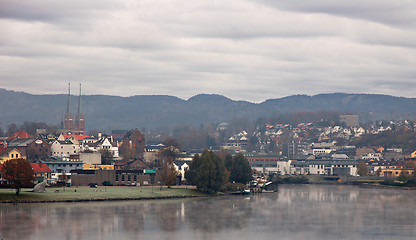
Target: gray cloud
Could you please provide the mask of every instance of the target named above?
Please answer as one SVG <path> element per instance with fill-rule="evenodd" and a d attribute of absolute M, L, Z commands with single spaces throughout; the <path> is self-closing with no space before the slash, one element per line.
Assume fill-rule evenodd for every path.
<path fill-rule="evenodd" d="M 39 1 L 1 1 L 0 14 L 0 86 L 9 89 L 26 91 L 32 93 L 64 93 L 68 82 L 82 82 L 85 94 L 106 94 L 126 96 L 141 94 L 167 94 L 187 98 L 200 93 L 218 93 L 234 99 L 256 101 L 296 94 L 312 94 L 336 92 L 379 93 L 411 97 L 416 89 L 413 82 L 416 75 L 416 44 L 415 7 L 413 1 L 374 1 L 370 0 L 341 2 L 335 1 L 236 1 L 189 1 L 181 0 L 163 1 L 159 0 L 145 1 L 76 1 L 66 2 L 45 0 Z"/>
<path fill-rule="evenodd" d="M 353 18 L 362 19 L 375 22 L 402 27 L 415 27 L 416 13 L 416 2 L 412 1 L 391 1 L 369 0 L 362 1 L 362 0 L 339 1 L 325 0 L 313 0 L 309 1 L 295 0 L 290 1 L 278 0 L 259 0 L 254 2 L 260 2 L 278 9 L 308 13 L 325 13 L 325 14 L 342 16 L 348 18 Z"/>

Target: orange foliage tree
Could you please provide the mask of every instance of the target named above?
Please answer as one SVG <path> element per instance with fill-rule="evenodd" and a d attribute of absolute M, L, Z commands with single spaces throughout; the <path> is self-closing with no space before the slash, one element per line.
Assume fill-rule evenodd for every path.
<path fill-rule="evenodd" d="M 27 160 L 22 158 L 17 158 L 19 159 L 12 159 L 5 162 L 3 166 L 4 169 L 3 176 L 8 182 L 11 186 L 13 188 L 16 190 L 16 195 L 20 194 L 20 189 L 23 187 L 33 186 L 34 172 L 31 166 Z"/>

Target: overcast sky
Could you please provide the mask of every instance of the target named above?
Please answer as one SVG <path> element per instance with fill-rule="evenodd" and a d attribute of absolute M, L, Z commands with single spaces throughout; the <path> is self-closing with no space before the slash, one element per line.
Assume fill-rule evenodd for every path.
<path fill-rule="evenodd" d="M 78 93 L 78 83 L 83 83 L 83 92 L 88 95 L 99 94 L 124 96 L 161 94 L 172 95 L 185 99 L 200 93 L 220 94 L 235 100 L 246 100 L 256 102 L 297 94 L 313 94 L 338 92 L 355 93 L 375 93 L 409 97 L 416 97 L 416 0 L 353 0 L 345 1 L 323 0 L 217 0 L 90 0 L 57 1 L 53 0 L 0 0 L 0 88 L 37 94 L 66 93 L 68 81 L 72 84 L 72 93 Z"/>

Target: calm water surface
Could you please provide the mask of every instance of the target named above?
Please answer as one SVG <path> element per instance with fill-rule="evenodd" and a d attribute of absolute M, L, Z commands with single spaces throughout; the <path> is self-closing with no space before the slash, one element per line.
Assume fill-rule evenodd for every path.
<path fill-rule="evenodd" d="M 279 193 L 265 194 L 246 197 L 242 196 L 231 196 L 212 198 L 161 201 L 139 201 L 95 203 L 71 203 L 4 205 L 0 205 L 0 239 L 122 239 L 266 239 L 416 239 L 416 191 L 375 189 L 365 189 L 352 186 L 302 185 L 281 185 Z"/>

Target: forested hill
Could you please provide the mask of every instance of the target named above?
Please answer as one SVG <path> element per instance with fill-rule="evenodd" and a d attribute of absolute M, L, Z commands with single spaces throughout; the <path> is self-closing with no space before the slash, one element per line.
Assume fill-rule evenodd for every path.
<path fill-rule="evenodd" d="M 288 113 L 318 111 L 337 111 L 358 114 L 362 122 L 373 120 L 408 119 L 416 119 L 416 99 L 382 95 L 333 93 L 335 94 L 321 94 L 313 96 L 297 95 L 276 99 L 271 99 L 258 104 L 244 101 L 235 101 L 220 95 L 213 95 L 201 94 L 185 100 L 172 96 L 148 95 L 125 97 L 97 95 L 90 95 L 82 96 L 82 110 L 85 116 L 88 129 L 99 129 L 103 130 L 141 128 L 145 127 L 149 129 L 164 126 L 192 125 L 199 126 L 202 122 L 218 123 L 241 117 L 252 119 L 260 117 L 276 116 Z M 4 129 L 7 124 L 13 123 L 20 124 L 24 121 L 43 122 L 50 124 L 59 124 L 66 112 L 67 100 L 67 95 L 63 94 L 55 95 L 37 95 L 0 89 L 0 121 Z M 78 101 L 78 96 L 71 96 L 72 113 L 76 116 Z"/>

